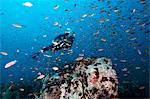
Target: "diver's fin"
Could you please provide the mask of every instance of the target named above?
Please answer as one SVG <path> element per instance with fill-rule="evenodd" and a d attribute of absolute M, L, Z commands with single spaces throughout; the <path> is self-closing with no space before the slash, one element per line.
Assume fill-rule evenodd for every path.
<path fill-rule="evenodd" d="M 36 52 L 38 53 L 34 53 L 32 56 L 33 59 L 36 59 L 37 56 L 39 56 L 40 52 Z"/>

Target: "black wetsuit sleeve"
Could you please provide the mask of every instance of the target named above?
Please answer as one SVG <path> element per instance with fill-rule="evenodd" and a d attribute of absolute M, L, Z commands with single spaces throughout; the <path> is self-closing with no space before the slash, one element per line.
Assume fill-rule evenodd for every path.
<path fill-rule="evenodd" d="M 67 34 L 63 34 L 58 36 L 54 39 L 54 41 L 58 40 L 62 40 L 67 38 L 69 35 L 69 33 L 65 33 Z"/>
<path fill-rule="evenodd" d="M 68 40 L 69 41 L 72 43 L 73 43 L 75 38 L 72 36 L 70 36 Z"/>
<path fill-rule="evenodd" d="M 60 39 L 65 35 L 63 34 L 58 36 L 53 40 L 55 41 Z"/>

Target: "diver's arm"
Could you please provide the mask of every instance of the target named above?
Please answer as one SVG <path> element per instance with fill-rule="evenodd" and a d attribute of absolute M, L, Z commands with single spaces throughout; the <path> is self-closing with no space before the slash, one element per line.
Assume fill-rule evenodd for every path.
<path fill-rule="evenodd" d="M 64 34 L 62 34 L 58 36 L 54 39 L 54 41 L 58 40 L 64 36 Z"/>

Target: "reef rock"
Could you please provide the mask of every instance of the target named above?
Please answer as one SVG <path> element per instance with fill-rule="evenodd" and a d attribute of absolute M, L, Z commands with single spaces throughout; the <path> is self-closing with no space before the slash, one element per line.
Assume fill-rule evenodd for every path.
<path fill-rule="evenodd" d="M 56 76 L 52 76 L 50 77 L 49 75 L 44 79 L 43 84 L 41 91 L 40 99 L 100 99 L 113 98 L 117 98 L 118 96 L 118 81 L 116 73 L 114 69 L 112 69 L 112 65 L 111 60 L 107 59 L 103 57 L 103 58 L 92 59 L 90 58 L 83 58 L 82 60 L 76 61 L 74 65 L 73 64 L 70 70 L 69 65 L 67 69 L 65 67 L 63 71 L 62 71 Z"/>

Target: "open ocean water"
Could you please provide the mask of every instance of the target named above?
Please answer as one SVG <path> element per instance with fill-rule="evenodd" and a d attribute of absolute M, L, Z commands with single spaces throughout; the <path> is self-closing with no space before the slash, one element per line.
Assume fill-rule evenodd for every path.
<path fill-rule="evenodd" d="M 58 68 L 53 68 L 54 66 L 59 68 L 63 70 L 63 66 L 66 64 L 71 64 L 80 56 L 87 58 L 96 58 L 105 57 L 111 59 L 113 69 L 116 71 L 119 83 L 118 98 L 141 98 L 149 98 L 149 71 L 150 73 L 149 64 L 149 53 L 150 30 L 149 9 L 150 0 L 0 0 L 0 85 L 0 99 L 29 99 L 36 98 L 33 94 L 39 96 L 39 92 L 41 88 L 42 84 L 41 79 L 37 79 L 39 75 L 56 74 L 54 70 Z M 38 58 L 34 59 L 32 57 L 33 53 L 40 51 L 44 47 L 51 45 L 53 40 L 58 36 L 65 33 L 66 30 L 68 30 L 75 33 L 75 39 L 71 48 L 66 50 L 67 49 L 62 49 L 54 52 L 50 51 L 45 52 L 41 54 Z"/>

